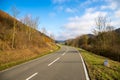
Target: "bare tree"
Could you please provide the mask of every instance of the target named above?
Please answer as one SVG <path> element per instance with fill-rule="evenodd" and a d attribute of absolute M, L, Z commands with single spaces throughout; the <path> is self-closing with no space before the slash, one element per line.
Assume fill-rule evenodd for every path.
<path fill-rule="evenodd" d="M 95 19 L 96 27 L 94 30 L 94 34 L 98 37 L 96 37 L 96 42 L 95 40 L 96 44 L 96 47 L 100 46 L 99 47 L 99 48 L 104 49 L 106 49 L 113 40 L 114 35 L 115 37 L 114 31 L 113 33 L 114 28 L 115 27 L 111 26 L 111 19 L 108 18 L 110 17 L 103 16 L 99 16 Z"/>
<path fill-rule="evenodd" d="M 32 38 L 32 34 L 37 30 L 39 23 L 39 17 L 32 18 L 31 16 L 27 15 L 22 19 L 22 21 L 26 26 L 27 24 L 26 29 L 26 33 L 28 36 L 28 37 L 29 42 Z"/>
<path fill-rule="evenodd" d="M 38 29 L 39 23 L 39 17 L 36 17 L 32 19 L 32 28 L 36 30 Z"/>
<path fill-rule="evenodd" d="M 19 13 L 18 9 L 16 7 L 12 7 L 11 10 L 12 13 L 14 18 L 13 27 L 12 39 L 12 43 L 11 47 L 14 48 L 15 44 L 15 36 L 17 31 L 16 26 L 17 28 L 17 20 L 16 19 Z"/>
<path fill-rule="evenodd" d="M 55 38 L 54 34 L 51 33 L 50 36 L 51 39 L 55 40 Z"/>
<path fill-rule="evenodd" d="M 43 34 L 47 34 L 47 31 L 45 27 L 44 26 L 41 30 L 42 35 Z"/>
<path fill-rule="evenodd" d="M 104 32 L 106 32 L 109 28 L 110 30 L 111 22 L 111 21 L 108 17 L 104 16 L 99 16 L 95 19 L 96 27 L 93 31 L 94 34 L 98 34 Z M 112 29 L 112 28 L 111 27 L 111 29 Z"/>
<path fill-rule="evenodd" d="M 45 27 L 44 26 L 41 30 L 42 36 L 42 40 L 45 41 L 45 39 L 44 35 L 47 35 L 47 31 Z"/>
<path fill-rule="evenodd" d="M 31 18 L 31 26 L 32 30 L 31 28 L 31 34 L 30 38 L 32 39 L 32 37 L 33 37 L 35 32 L 37 31 L 39 24 L 39 17 L 33 17 L 35 18 Z"/>

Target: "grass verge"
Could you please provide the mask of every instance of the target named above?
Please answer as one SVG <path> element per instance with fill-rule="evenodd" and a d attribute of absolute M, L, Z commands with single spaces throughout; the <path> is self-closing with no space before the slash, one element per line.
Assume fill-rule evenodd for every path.
<path fill-rule="evenodd" d="M 27 57 L 27 56 L 24 58 L 23 58 L 16 60 L 12 60 L 8 62 L 4 63 L 0 62 L 0 71 L 1 71 L 14 66 L 17 65 L 18 65 L 25 62 L 38 58 L 51 53 L 55 52 L 60 49 L 60 47 L 59 45 L 56 49 L 51 51 L 51 50 L 46 51 L 39 54 L 34 53 L 36 54 L 35 55 L 31 55 Z M 32 54 L 33 54 L 33 53 L 32 52 Z M 11 55 L 12 55 L 12 54 L 11 53 Z M 9 56 L 8 55 L 8 57 L 9 57 Z"/>
<path fill-rule="evenodd" d="M 87 66 L 89 75 L 91 79 L 92 80 L 120 80 L 120 63 L 112 60 L 110 59 L 108 59 L 108 61 L 110 65 L 110 67 L 105 67 L 103 64 L 105 59 L 106 61 L 107 58 L 93 54 L 93 53 L 86 51 L 82 49 L 79 49 L 80 52 Z"/>

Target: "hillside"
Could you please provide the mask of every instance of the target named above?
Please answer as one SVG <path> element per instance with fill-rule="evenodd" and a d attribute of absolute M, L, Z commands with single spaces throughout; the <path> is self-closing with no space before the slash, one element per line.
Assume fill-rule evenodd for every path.
<path fill-rule="evenodd" d="M 26 46 L 28 47 L 37 46 L 41 47 L 45 46 L 43 47 L 49 46 L 49 43 L 53 43 L 54 41 L 50 38 L 47 36 L 43 34 L 38 31 L 34 30 L 34 33 L 32 34 L 33 36 L 32 35 L 33 39 L 30 41 L 28 41 L 27 38 L 26 30 L 27 26 L 18 21 L 12 17 L 8 14 L 2 11 L 0 11 L 0 29 L 1 27 L 0 32 L 0 42 L 4 42 L 0 44 L 0 46 L 1 44 L 0 49 L 7 49 L 7 48 L 9 49 L 10 47 L 12 34 L 14 21 L 15 20 L 17 21 L 16 32 L 15 48 L 21 48 Z M 45 40 L 40 39 L 42 38 Z M 4 48 L 2 47 L 3 45 L 4 47 Z M 4 43 L 6 44 L 3 44 Z"/>
<path fill-rule="evenodd" d="M 112 30 L 104 32 L 101 32 L 96 35 L 88 35 L 88 34 L 80 36 L 72 40 L 68 40 L 66 41 L 66 45 L 74 46 L 77 47 L 82 48 L 86 50 L 96 54 L 99 55 L 110 58 L 111 59 L 118 61 L 120 61 L 120 29 L 115 29 L 117 30 Z"/>
<path fill-rule="evenodd" d="M 34 29 L 29 26 L 27 26 L 21 22 L 12 17 L 8 14 L 0 10 L 0 68 L 2 68 L 6 65 L 9 65 L 11 63 L 16 63 L 18 60 L 18 62 L 30 59 L 31 58 L 38 57 L 36 56 L 45 55 L 42 53 L 47 53 L 51 51 L 56 50 L 57 48 L 56 43 L 55 45 L 54 40 L 40 32 Z M 15 30 L 14 32 L 14 24 L 16 25 Z M 13 38 L 13 31 L 14 33 L 14 41 Z M 28 33 L 28 30 L 31 30 L 31 32 L 29 31 Z M 30 39 L 28 38 L 30 37 Z M 13 47 L 12 45 L 13 43 Z M 14 23 L 15 22 L 17 23 Z M 29 35 L 30 33 L 30 36 Z"/>

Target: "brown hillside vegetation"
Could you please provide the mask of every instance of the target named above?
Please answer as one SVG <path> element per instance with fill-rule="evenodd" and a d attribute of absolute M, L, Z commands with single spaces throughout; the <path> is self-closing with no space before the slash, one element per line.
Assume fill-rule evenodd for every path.
<path fill-rule="evenodd" d="M 35 57 L 43 53 L 55 50 L 57 48 L 56 44 L 55 44 L 53 39 L 52 39 L 40 32 L 30 27 L 23 24 L 19 21 L 12 17 L 8 14 L 0 10 L 0 66 L 2 66 L 6 64 L 11 63 L 15 61 L 19 61 L 28 59 L 32 57 Z M 12 48 L 11 44 L 12 46 L 12 35 L 13 31 L 14 21 L 16 22 L 16 26 L 14 42 L 13 48 Z M 27 32 L 28 29 L 32 30 L 31 35 L 31 39 L 28 38 L 29 36 Z"/>

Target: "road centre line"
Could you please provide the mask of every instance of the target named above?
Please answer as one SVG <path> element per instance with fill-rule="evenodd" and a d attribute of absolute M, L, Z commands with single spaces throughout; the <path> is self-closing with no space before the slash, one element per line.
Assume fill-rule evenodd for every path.
<path fill-rule="evenodd" d="M 60 57 L 58 57 L 58 58 L 54 60 L 54 61 L 47 65 L 49 66 L 56 62 L 56 61 L 60 59 Z"/>
<path fill-rule="evenodd" d="M 66 54 L 66 53 L 65 51 L 62 55 L 62 56 Z"/>
<path fill-rule="evenodd" d="M 65 55 L 68 50 L 68 49 L 61 55 L 64 56 Z"/>
<path fill-rule="evenodd" d="M 38 74 L 37 72 L 35 73 L 26 79 L 27 80 L 29 80 Z"/>

